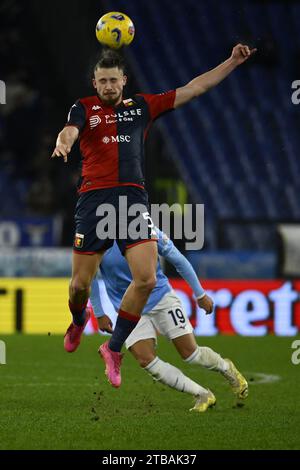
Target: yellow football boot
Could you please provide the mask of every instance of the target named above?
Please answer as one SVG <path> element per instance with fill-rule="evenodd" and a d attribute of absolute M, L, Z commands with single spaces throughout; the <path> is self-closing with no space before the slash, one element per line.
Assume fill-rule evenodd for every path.
<path fill-rule="evenodd" d="M 190 409 L 190 411 L 203 412 L 205 412 L 208 408 L 213 407 L 216 403 L 216 399 L 213 393 L 209 390 L 207 390 L 207 392 L 200 395 L 196 397 L 196 402 L 193 408 Z"/>
<path fill-rule="evenodd" d="M 246 380 L 243 376 L 237 369 L 231 360 L 227 359 L 224 359 L 227 363 L 229 367 L 228 367 L 227 371 L 223 372 L 222 373 L 222 374 L 228 381 L 232 389 L 234 394 L 240 399 L 246 399 L 248 395 L 248 384 Z"/>

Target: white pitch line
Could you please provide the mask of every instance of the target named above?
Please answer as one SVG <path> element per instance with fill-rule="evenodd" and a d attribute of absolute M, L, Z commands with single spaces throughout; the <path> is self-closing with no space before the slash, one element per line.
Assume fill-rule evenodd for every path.
<path fill-rule="evenodd" d="M 282 376 L 263 373 L 250 372 L 246 372 L 247 376 L 251 378 L 252 377 L 254 377 L 256 379 L 252 382 L 251 380 L 250 383 L 252 385 L 263 384 L 276 382 L 281 380 L 283 378 L 281 377 Z M 256 378 L 257 376 L 257 380 Z"/>
<path fill-rule="evenodd" d="M 56 382 L 43 382 L 25 383 L 27 382 L 19 383 L 13 383 L 5 382 L 7 383 L 2 382 L 2 386 L 16 387 L 21 386 L 27 386 L 31 387 L 44 386 L 48 387 L 49 386 L 68 386 L 72 383 L 72 386 L 80 386 L 84 385 L 85 386 L 92 387 L 99 386 L 102 382 L 99 380 L 93 384 L 85 381 L 81 381 L 73 382 L 72 379 L 68 380 L 65 378 L 58 376 Z M 273 383 L 282 380 L 282 377 L 278 375 L 254 372 L 245 372 L 251 385 L 257 385 L 262 384 Z M 9 375 L 11 376 L 5 376 L 8 378 L 15 378 L 16 376 Z M 249 378 L 256 378 L 253 382 L 249 380 Z M 5 377 L 2 378 L 5 380 Z"/>

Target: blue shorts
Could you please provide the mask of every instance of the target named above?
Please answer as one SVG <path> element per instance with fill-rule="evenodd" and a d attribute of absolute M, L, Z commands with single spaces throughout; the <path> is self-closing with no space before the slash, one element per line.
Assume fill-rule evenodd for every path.
<path fill-rule="evenodd" d="M 151 219 L 149 213 L 148 195 L 146 191 L 140 188 L 132 186 L 120 186 L 120 187 L 92 190 L 81 194 L 76 205 L 75 216 L 75 234 L 73 247 L 74 251 L 84 254 L 91 254 L 105 250 L 111 247 L 115 239 L 123 255 L 126 249 L 137 244 L 153 239 L 157 240 L 157 236 Z M 134 204 L 138 204 L 138 206 L 133 207 Z"/>

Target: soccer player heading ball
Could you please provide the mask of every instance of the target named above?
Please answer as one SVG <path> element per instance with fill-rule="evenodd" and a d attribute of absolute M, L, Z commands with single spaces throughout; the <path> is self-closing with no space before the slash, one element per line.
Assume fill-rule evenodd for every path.
<path fill-rule="evenodd" d="M 173 110 L 199 96 L 220 83 L 224 79 L 238 66 L 246 61 L 255 51 L 246 45 L 238 44 L 233 48 L 231 56 L 215 68 L 198 76 L 182 87 L 159 94 L 137 94 L 128 99 L 123 100 L 123 91 L 127 80 L 123 61 L 116 51 L 104 51 L 99 61 L 95 64 L 93 82 L 95 95 L 79 99 L 71 108 L 66 125 L 59 134 L 52 157 L 62 157 L 66 163 L 74 142 L 79 138 L 82 157 L 82 175 L 75 215 L 76 230 L 73 249 L 73 265 L 69 296 L 69 306 L 73 319 L 65 337 L 65 349 L 70 352 L 76 349 L 80 341 L 80 337 L 88 318 L 86 307 L 90 292 L 90 286 L 105 252 L 112 245 L 115 239 L 130 268 L 133 279 L 122 299 L 115 328 L 111 338 L 100 347 L 112 385 L 118 387 L 121 383 L 120 367 L 121 361 L 121 349 L 126 339 L 135 327 L 150 294 L 156 284 L 157 250 L 157 239 L 149 213 L 147 193 L 144 186 L 144 176 L 142 166 L 144 154 L 143 144 L 148 129 L 152 122 L 165 112 Z M 143 208 L 140 215 L 140 226 L 143 236 L 134 237 L 127 230 L 134 217 L 127 212 L 126 217 L 123 208 L 119 215 L 119 202 L 126 196 L 127 210 L 134 204 L 140 204 Z M 108 221 L 108 232 L 104 209 L 108 204 L 115 209 L 116 217 Z M 110 322 L 107 318 L 106 331 L 111 332 Z M 127 226 L 120 226 L 125 219 Z"/>

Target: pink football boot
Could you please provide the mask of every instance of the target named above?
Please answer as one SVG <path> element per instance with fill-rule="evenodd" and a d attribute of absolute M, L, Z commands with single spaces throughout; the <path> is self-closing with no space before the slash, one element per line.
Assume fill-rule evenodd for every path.
<path fill-rule="evenodd" d="M 78 347 L 80 343 L 81 337 L 81 336 L 88 321 L 90 317 L 91 312 L 89 307 L 86 307 L 85 312 L 85 321 L 83 326 L 78 326 L 76 325 L 72 322 L 68 328 L 66 333 L 64 337 L 64 349 L 68 352 L 74 352 Z"/>
<path fill-rule="evenodd" d="M 98 352 L 104 361 L 106 365 L 105 373 L 109 381 L 113 387 L 119 388 L 121 385 L 121 374 L 120 370 L 121 364 L 123 358 L 123 354 L 119 352 L 115 352 L 109 349 L 108 345 L 109 341 L 107 341 L 99 347 Z"/>

